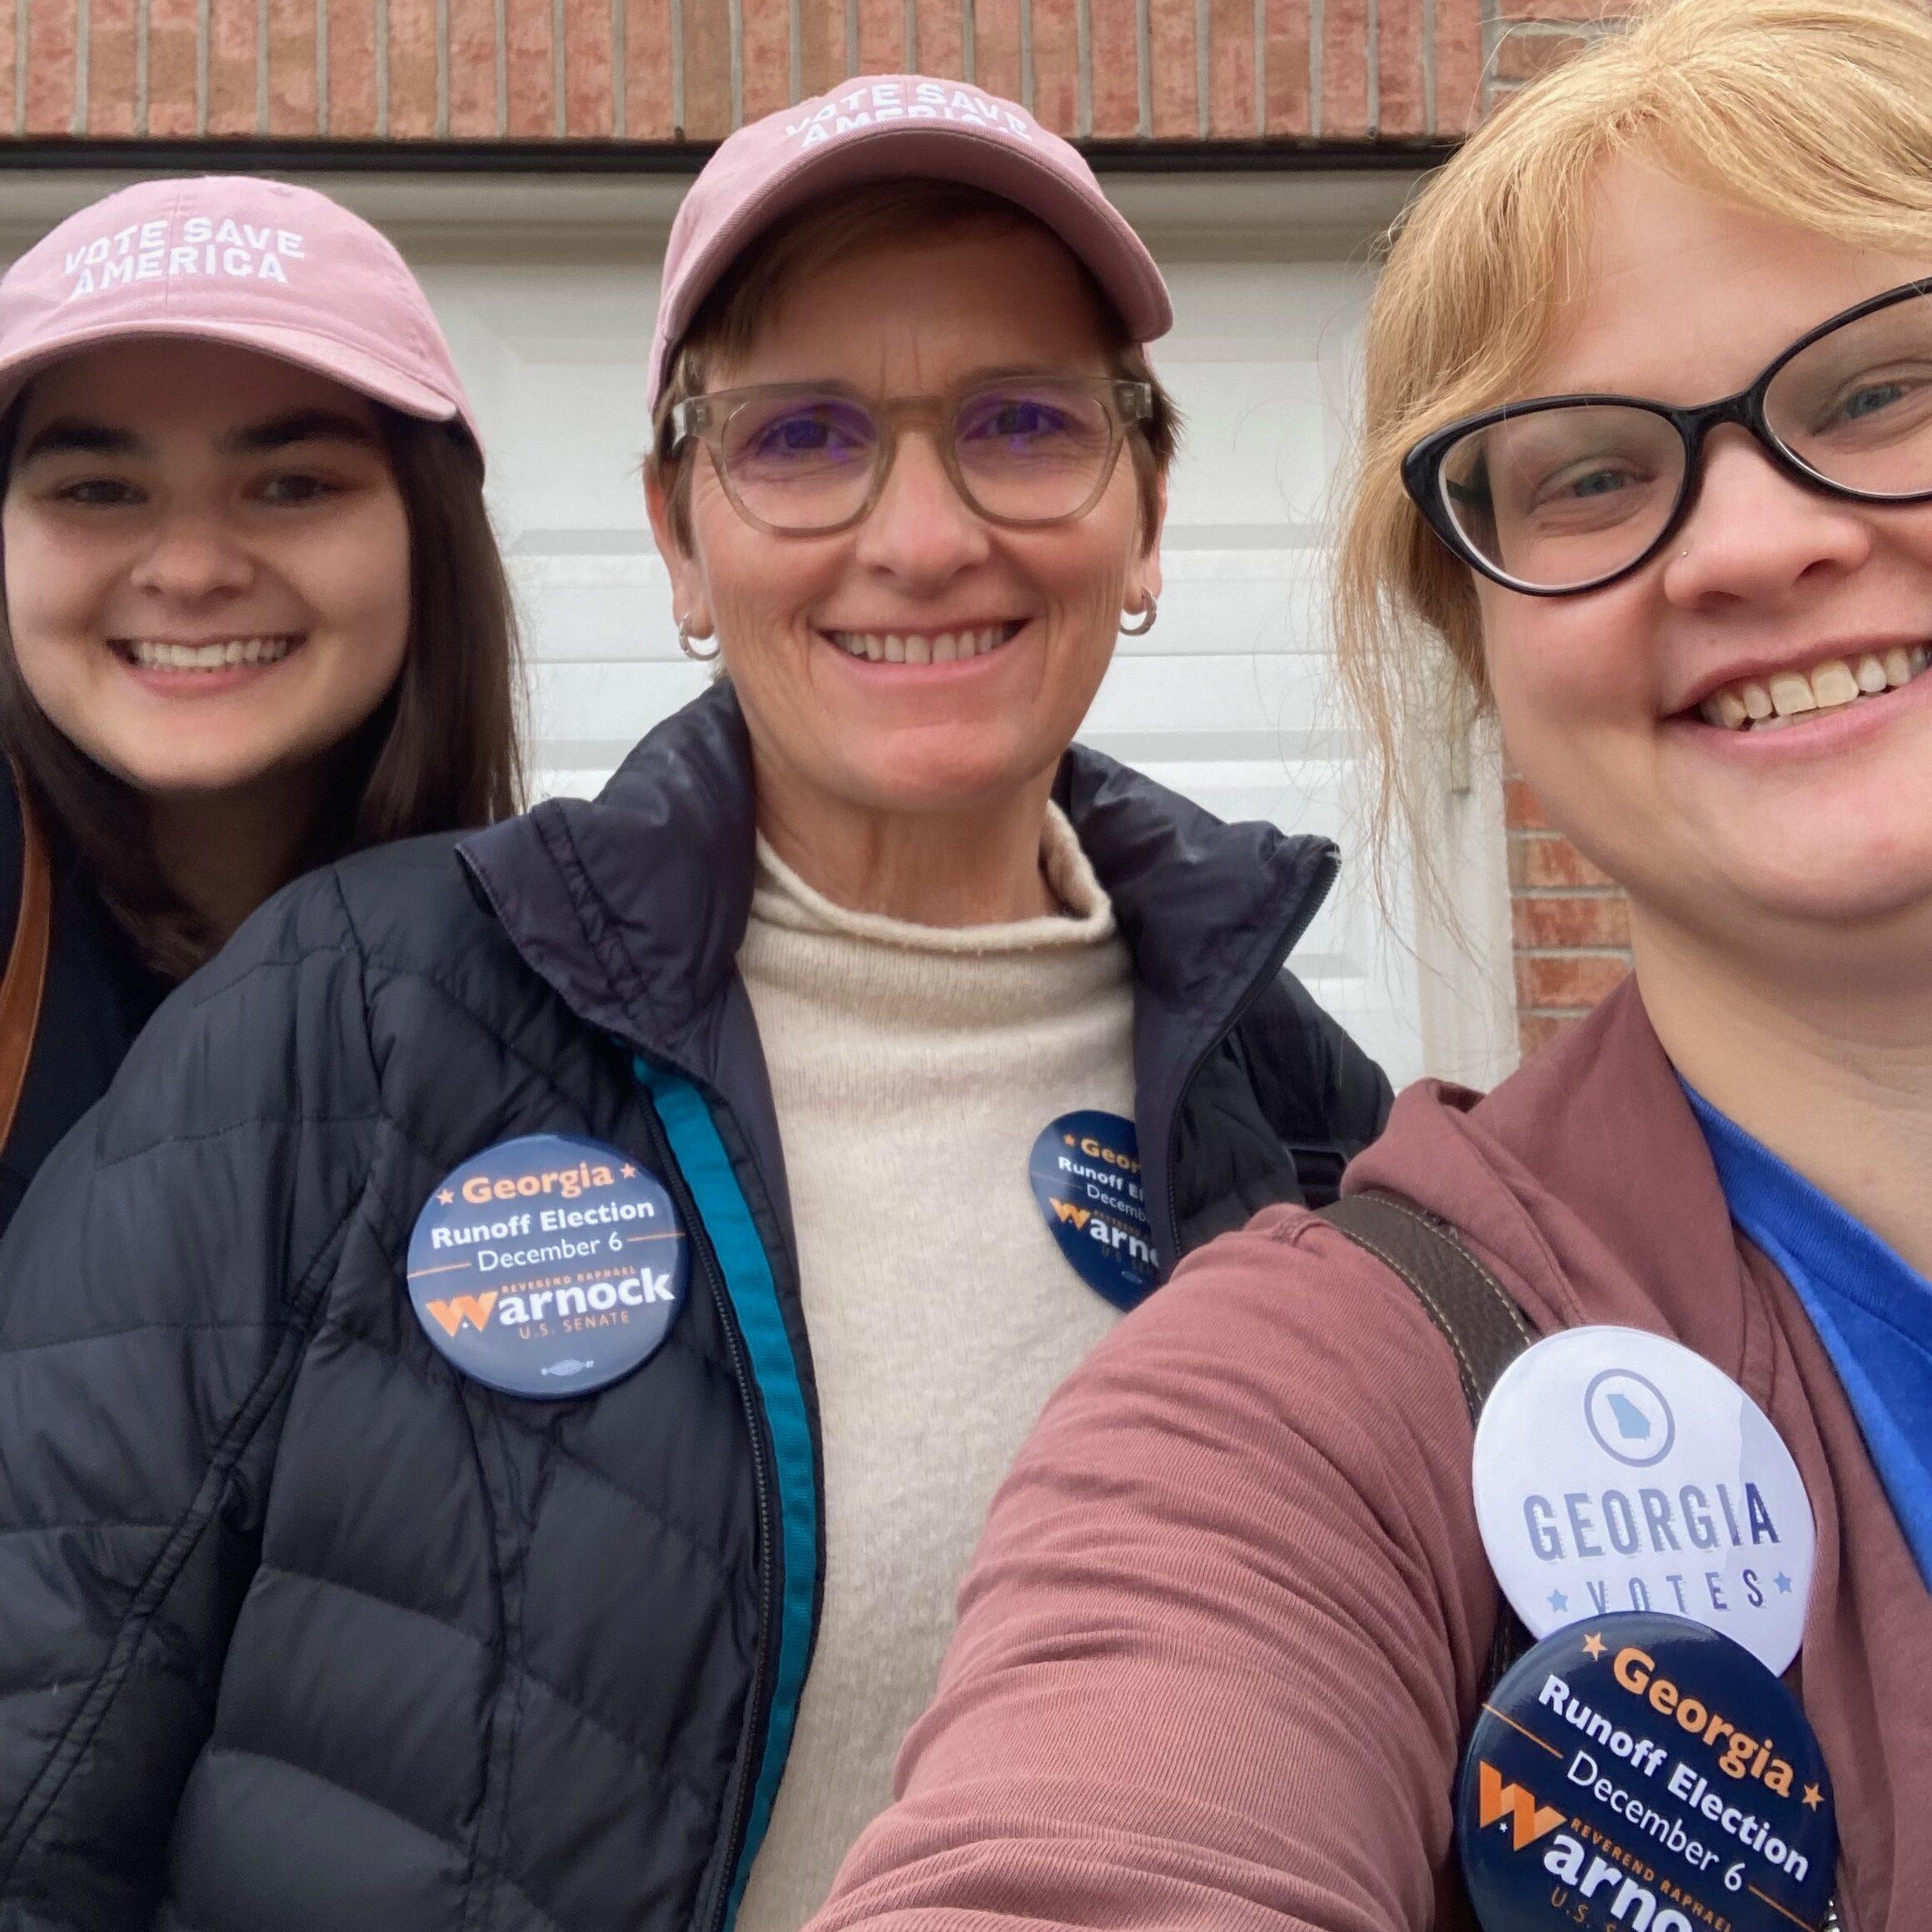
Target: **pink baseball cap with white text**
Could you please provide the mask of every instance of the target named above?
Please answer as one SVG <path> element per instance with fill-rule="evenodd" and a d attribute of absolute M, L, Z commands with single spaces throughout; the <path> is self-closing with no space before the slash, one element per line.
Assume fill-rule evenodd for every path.
<path fill-rule="evenodd" d="M 310 369 L 407 415 L 435 421 L 457 421 L 481 447 L 472 411 L 427 298 L 395 246 L 370 224 L 312 188 L 234 175 L 147 181 L 102 198 L 62 222 L 0 277 L 0 411 L 40 372 L 63 357 L 100 344 L 137 338 L 168 337 L 233 345 Z"/>
<path fill-rule="evenodd" d="M 1069 143 L 1039 125 L 1021 106 L 967 83 L 917 75 L 865 76 L 753 123 L 729 136 L 706 164 L 680 207 L 668 243 L 650 361 L 647 406 L 655 408 L 676 349 L 702 301 L 748 244 L 784 215 L 829 190 L 888 179 L 936 179 L 979 187 L 1011 202 L 1043 222 L 1090 271 L 1137 343 L 1150 342 L 1172 327 L 1172 306 L 1161 273 L 1133 229 L 1107 199 L 1088 162 Z"/>

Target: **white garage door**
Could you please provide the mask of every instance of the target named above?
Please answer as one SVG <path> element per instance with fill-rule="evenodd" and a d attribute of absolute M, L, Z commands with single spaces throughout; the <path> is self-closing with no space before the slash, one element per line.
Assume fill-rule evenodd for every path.
<path fill-rule="evenodd" d="M 1190 426 L 1172 491 L 1160 622 L 1148 637 L 1124 640 L 1081 735 L 1228 818 L 1262 818 L 1360 847 L 1358 764 L 1333 691 L 1322 611 L 1330 485 L 1347 436 L 1370 240 L 1397 208 L 1407 182 L 1397 176 L 1200 177 L 1117 177 L 1108 182 L 1169 274 L 1178 321 L 1157 360 Z M 531 656 L 537 788 L 545 793 L 593 793 L 645 729 L 702 689 L 705 674 L 677 652 L 666 577 L 645 526 L 637 472 L 645 441 L 643 366 L 664 237 L 682 184 L 671 181 L 363 177 L 317 181 L 388 227 L 423 274 L 476 404 L 491 454 L 492 503 L 518 584 Z M 1459 1018 L 1442 1020 L 1442 976 L 1419 970 L 1414 915 L 1405 905 L 1384 921 L 1356 864 L 1302 943 L 1294 963 L 1313 991 L 1401 1083 L 1428 1069 L 1486 1075 L 1495 1057 Z M 61 199 L 71 206 L 106 186 L 98 177 Z M 1496 1006 L 1481 972 L 1476 1003 Z"/>

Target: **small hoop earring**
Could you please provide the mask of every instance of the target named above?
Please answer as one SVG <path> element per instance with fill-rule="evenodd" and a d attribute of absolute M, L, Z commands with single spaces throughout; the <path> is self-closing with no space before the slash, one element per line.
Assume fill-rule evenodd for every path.
<path fill-rule="evenodd" d="M 1144 610 L 1136 614 L 1138 622 L 1121 624 L 1118 634 L 1126 636 L 1139 636 L 1147 634 L 1153 626 L 1158 616 L 1158 605 L 1153 593 L 1145 593 Z"/>
<path fill-rule="evenodd" d="M 688 658 L 699 663 L 709 663 L 716 660 L 721 651 L 721 644 L 715 644 L 713 649 L 708 652 L 694 649 L 690 619 L 686 617 L 679 620 L 677 631 L 678 642 L 681 651 Z"/>

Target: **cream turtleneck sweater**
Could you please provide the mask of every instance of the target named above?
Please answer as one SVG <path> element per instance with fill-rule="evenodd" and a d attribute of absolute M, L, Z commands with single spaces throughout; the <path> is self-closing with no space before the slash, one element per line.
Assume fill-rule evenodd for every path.
<path fill-rule="evenodd" d="M 841 909 L 811 889 L 761 841 L 750 919 L 738 963 L 758 1021 L 782 1137 L 823 1435 L 826 1565 L 823 1616 L 788 1765 L 738 1921 L 739 1932 L 793 1932 L 822 1902 L 844 1852 L 891 1795 L 890 1768 L 903 1735 L 929 1700 L 953 1623 L 954 1597 L 994 1489 L 1050 1393 L 1118 1317 L 1073 1271 L 1043 1224 L 1028 1179 L 1028 1155 L 1039 1130 L 1065 1112 L 1089 1108 L 1133 1115 L 1132 968 L 1108 902 L 1064 816 L 1051 808 L 1041 848 L 1044 875 L 1068 914 L 990 927 L 932 929 Z"/>

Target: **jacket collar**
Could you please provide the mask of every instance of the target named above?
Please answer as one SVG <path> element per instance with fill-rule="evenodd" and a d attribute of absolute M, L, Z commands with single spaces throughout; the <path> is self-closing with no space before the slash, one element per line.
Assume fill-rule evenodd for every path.
<path fill-rule="evenodd" d="M 595 801 L 556 800 L 463 840 L 460 849 L 520 954 L 583 1018 L 703 1076 L 686 1058 L 731 981 L 749 914 L 755 860 L 755 825 L 749 739 L 734 692 L 720 684 L 658 726 L 634 750 Z M 1220 1027 L 1318 909 L 1337 867 L 1333 844 L 1260 824 L 1226 824 L 1168 789 L 1095 751 L 1075 744 L 1064 758 L 1054 790 L 1112 903 L 1141 988 L 1163 1008 Z"/>
<path fill-rule="evenodd" d="M 764 1063 L 735 961 L 748 924 L 755 864 L 755 820 L 749 738 L 734 691 L 720 683 L 660 725 L 639 744 L 595 801 L 553 801 L 462 841 L 461 853 L 523 959 L 584 1021 L 706 1083 L 734 1110 L 773 1189 L 783 1198 L 783 1168 Z M 1338 864 L 1333 844 L 1256 823 L 1228 824 L 1103 754 L 1076 744 L 1064 756 L 1054 790 L 1113 907 L 1135 969 L 1135 1075 L 1143 1177 L 1163 1273 L 1178 1257 L 1168 1170 L 1182 1100 L 1193 1071 L 1274 975 L 1327 894 Z"/>

